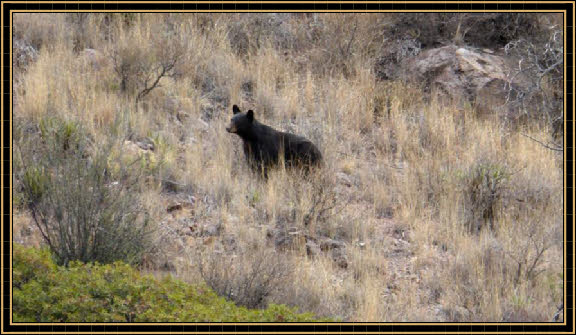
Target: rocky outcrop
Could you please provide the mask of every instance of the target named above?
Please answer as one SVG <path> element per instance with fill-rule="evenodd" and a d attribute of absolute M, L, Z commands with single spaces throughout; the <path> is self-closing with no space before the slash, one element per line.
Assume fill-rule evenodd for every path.
<path fill-rule="evenodd" d="M 522 78 L 518 77 L 511 78 L 512 66 L 510 59 L 495 54 L 489 49 L 472 49 L 452 45 L 426 50 L 417 56 L 406 60 L 402 65 L 404 78 L 410 81 L 423 84 L 427 92 L 436 91 L 443 97 L 455 100 L 465 96 L 465 102 L 470 102 L 479 112 L 491 112 L 511 107 L 506 105 L 508 94 L 508 86 L 519 87 L 523 85 Z"/>

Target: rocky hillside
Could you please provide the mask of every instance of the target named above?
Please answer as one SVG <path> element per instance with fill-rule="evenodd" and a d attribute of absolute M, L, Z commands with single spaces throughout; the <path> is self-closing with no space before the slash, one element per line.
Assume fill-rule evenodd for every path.
<path fill-rule="evenodd" d="M 512 14 L 502 13 L 258 14 L 18 13 L 14 15 L 14 243 L 49 247 L 59 265 L 122 260 L 157 276 L 170 275 L 189 282 L 205 282 L 214 292 L 238 305 L 255 309 L 281 303 L 318 316 L 349 321 L 551 321 L 562 301 L 563 165 L 563 59 L 561 17 L 554 14 Z M 326 160 L 321 172 L 307 176 L 285 169 L 274 170 L 266 181 L 252 172 L 245 161 L 240 138 L 225 131 L 235 103 L 243 110 L 252 109 L 260 121 L 277 129 L 302 135 L 316 143 Z"/>

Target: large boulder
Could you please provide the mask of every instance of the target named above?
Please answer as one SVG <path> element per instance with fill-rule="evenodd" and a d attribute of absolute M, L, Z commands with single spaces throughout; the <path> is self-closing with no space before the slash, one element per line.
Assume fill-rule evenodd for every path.
<path fill-rule="evenodd" d="M 423 84 L 427 92 L 435 91 L 439 93 L 441 97 L 452 99 L 457 101 L 464 98 L 464 102 L 470 103 L 480 112 L 508 111 L 513 106 L 507 103 L 509 87 L 520 87 L 524 86 L 522 77 L 518 76 L 514 77 L 510 75 L 513 71 L 513 65 L 512 60 L 496 54 L 488 49 L 478 50 L 451 45 L 427 50 L 417 56 L 406 60 L 402 65 L 404 78 L 408 80 Z"/>

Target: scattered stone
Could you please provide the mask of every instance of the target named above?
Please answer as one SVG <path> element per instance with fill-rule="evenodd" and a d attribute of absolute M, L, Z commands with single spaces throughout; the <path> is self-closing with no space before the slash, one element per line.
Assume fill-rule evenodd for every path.
<path fill-rule="evenodd" d="M 20 231 L 21 236 L 23 237 L 27 237 L 31 236 L 32 232 L 32 228 L 29 226 L 24 226 Z"/>
<path fill-rule="evenodd" d="M 204 244 L 202 245 L 210 245 L 214 243 L 214 236 L 208 236 L 208 237 L 204 239 L 202 243 Z"/>
<path fill-rule="evenodd" d="M 137 145 L 137 144 L 129 140 L 127 140 L 123 142 L 124 152 L 125 152 L 131 155 L 140 155 L 144 153 L 146 151 L 142 149 Z"/>
<path fill-rule="evenodd" d="M 222 242 L 225 251 L 229 253 L 231 252 L 235 252 L 237 249 L 237 242 L 235 236 L 231 234 L 228 234 L 223 237 Z"/>
<path fill-rule="evenodd" d="M 146 138 L 145 140 L 135 142 L 135 144 L 139 147 L 144 150 L 148 150 L 153 151 L 155 150 L 154 142 L 151 140 Z"/>
<path fill-rule="evenodd" d="M 320 242 L 320 248 L 322 251 L 326 251 L 334 249 L 340 249 L 345 247 L 344 243 L 339 241 L 334 240 L 329 238 L 326 238 Z"/>
<path fill-rule="evenodd" d="M 286 230 L 290 233 L 298 232 L 298 227 L 290 227 Z"/>
<path fill-rule="evenodd" d="M 342 172 L 338 172 L 336 175 L 337 178 L 340 183 L 348 187 L 351 187 L 353 184 L 348 174 Z"/>
<path fill-rule="evenodd" d="M 455 306 L 453 307 L 446 307 L 441 309 L 441 313 L 445 315 L 446 321 L 451 322 L 464 322 L 468 321 L 470 316 L 470 312 L 465 308 L 460 306 Z"/>
<path fill-rule="evenodd" d="M 160 270 L 165 271 L 173 272 L 176 271 L 176 267 L 175 266 L 172 262 L 168 261 L 166 261 L 160 266 Z"/>
<path fill-rule="evenodd" d="M 316 257 L 321 251 L 319 246 L 314 241 L 310 240 L 309 239 L 306 243 L 306 252 L 309 257 L 312 258 Z"/>
<path fill-rule="evenodd" d="M 208 224 L 204 225 L 202 231 L 201 236 L 218 236 L 222 230 L 222 225 L 218 223 L 219 224 Z"/>
<path fill-rule="evenodd" d="M 288 234 L 281 230 L 279 230 L 273 235 L 274 237 L 275 248 L 283 249 L 289 247 L 292 243 L 292 237 Z"/>
<path fill-rule="evenodd" d="M 299 243 L 306 244 L 307 236 L 293 227 L 290 228 L 286 229 L 271 228 L 267 231 L 266 235 L 268 239 L 273 239 L 275 247 L 279 250 L 285 250 L 291 248 L 295 243 Z"/>
<path fill-rule="evenodd" d="M 335 263 L 341 268 L 347 269 L 348 265 L 348 261 L 345 248 L 339 248 L 341 247 L 332 249 L 332 258 Z"/>
<path fill-rule="evenodd" d="M 166 179 L 162 179 L 161 182 L 163 190 L 164 191 L 172 193 L 178 193 L 183 191 L 187 188 L 185 184 L 178 183 L 178 182 Z"/>
<path fill-rule="evenodd" d="M 183 209 L 183 207 L 182 203 L 176 203 L 169 205 L 167 208 L 167 212 L 170 213 L 175 211 L 179 211 Z"/>
<path fill-rule="evenodd" d="M 176 117 L 179 122 L 184 123 L 188 118 L 189 120 L 190 116 L 188 113 L 182 111 L 178 111 L 176 114 Z"/>

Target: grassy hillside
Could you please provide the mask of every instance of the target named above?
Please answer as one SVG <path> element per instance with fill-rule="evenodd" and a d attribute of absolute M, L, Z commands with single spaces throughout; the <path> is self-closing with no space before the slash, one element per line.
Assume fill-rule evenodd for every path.
<path fill-rule="evenodd" d="M 501 28 L 508 36 L 478 36 L 475 29 L 460 31 L 457 16 L 432 20 L 409 14 L 218 14 L 19 14 L 14 14 L 14 124 L 15 196 L 14 241 L 27 244 L 45 244 L 48 237 L 60 263 L 121 258 L 147 272 L 169 273 L 185 281 L 204 281 L 219 294 L 249 308 L 282 303 L 316 315 L 350 321 L 550 321 L 563 297 L 562 257 L 563 155 L 528 138 L 551 139 L 554 126 L 535 116 L 510 124 L 497 114 L 479 114 L 470 103 L 448 101 L 418 84 L 395 78 L 383 80 L 378 70 L 384 54 L 400 59 L 412 56 L 401 47 L 408 40 L 422 48 L 453 42 L 483 47 L 490 43 L 524 38 L 525 29 Z M 277 129 L 303 135 L 318 145 L 327 163 L 321 174 L 306 179 L 289 171 L 275 171 L 266 182 L 251 173 L 244 159 L 239 138 L 225 131 L 234 104 L 254 110 L 256 119 Z M 548 16 L 531 16 L 532 29 L 552 24 Z M 399 48 L 390 53 L 391 40 Z M 112 246 L 127 246 L 112 253 Z"/>

